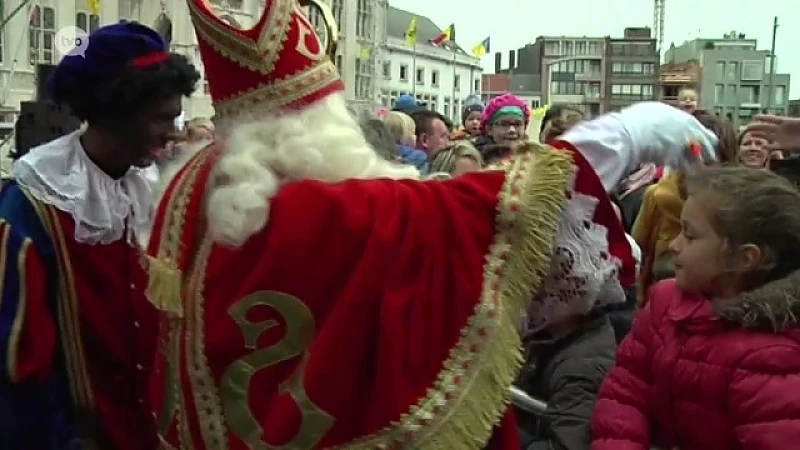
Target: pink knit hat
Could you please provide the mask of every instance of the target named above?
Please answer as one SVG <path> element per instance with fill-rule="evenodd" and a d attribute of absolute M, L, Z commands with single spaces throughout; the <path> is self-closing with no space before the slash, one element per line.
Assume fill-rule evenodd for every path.
<path fill-rule="evenodd" d="M 506 93 L 490 100 L 482 112 L 480 128 L 484 133 L 487 125 L 491 125 L 492 121 L 496 115 L 503 115 L 515 112 L 522 115 L 526 126 L 530 118 L 530 108 L 526 102 L 519 97 L 510 93 Z"/>

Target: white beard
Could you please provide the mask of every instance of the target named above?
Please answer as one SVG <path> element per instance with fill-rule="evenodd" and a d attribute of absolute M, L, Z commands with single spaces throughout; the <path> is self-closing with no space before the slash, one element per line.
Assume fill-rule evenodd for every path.
<path fill-rule="evenodd" d="M 227 126 L 223 124 L 218 128 L 231 130 L 223 137 L 223 153 L 214 170 L 207 194 L 206 211 L 208 231 L 214 241 L 238 247 L 267 224 L 271 198 L 277 195 L 281 185 L 287 182 L 308 179 L 330 182 L 337 182 L 349 179 L 419 179 L 419 173 L 414 167 L 398 164 L 382 159 L 366 141 L 358 124 L 348 111 L 342 94 L 336 93 L 303 110 L 246 123 Z M 176 174 L 196 153 L 208 144 L 203 143 L 183 150 L 179 157 L 162 168 L 160 181 L 154 190 L 158 202 Z M 139 241 L 145 243 L 150 233 L 146 232 Z"/>

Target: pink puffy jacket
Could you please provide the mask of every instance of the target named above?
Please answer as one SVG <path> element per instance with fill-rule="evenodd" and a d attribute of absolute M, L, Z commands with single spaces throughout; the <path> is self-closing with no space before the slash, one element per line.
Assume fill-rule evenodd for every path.
<path fill-rule="evenodd" d="M 619 348 L 615 367 L 604 381 L 592 419 L 593 450 L 647 450 L 651 445 L 669 450 L 676 447 L 682 450 L 786 450 L 800 447 L 800 300 L 800 271 L 725 302 L 711 302 L 700 296 L 680 292 L 673 279 L 658 283 L 651 289 L 647 306 L 637 315 L 631 332 Z"/>

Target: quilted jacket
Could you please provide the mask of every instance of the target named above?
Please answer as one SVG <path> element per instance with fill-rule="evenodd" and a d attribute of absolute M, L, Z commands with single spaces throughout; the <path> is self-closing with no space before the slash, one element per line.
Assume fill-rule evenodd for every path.
<path fill-rule="evenodd" d="M 682 293 L 673 280 L 666 280 L 653 286 L 648 304 L 635 318 L 632 331 L 623 342 L 617 354 L 616 364 L 602 385 L 592 419 L 593 450 L 645 450 L 652 446 L 667 449 L 676 447 L 682 450 L 783 450 L 800 447 L 800 298 L 800 271 L 745 293 L 734 299 L 709 301 L 701 296 Z"/>

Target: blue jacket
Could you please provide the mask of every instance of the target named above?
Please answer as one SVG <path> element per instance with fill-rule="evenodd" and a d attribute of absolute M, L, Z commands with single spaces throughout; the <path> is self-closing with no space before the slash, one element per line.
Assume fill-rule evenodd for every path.
<path fill-rule="evenodd" d="M 420 150 L 407 146 L 398 144 L 396 147 L 396 153 L 401 159 L 403 163 L 415 166 L 424 176 L 428 171 L 428 158 L 426 153 Z"/>

